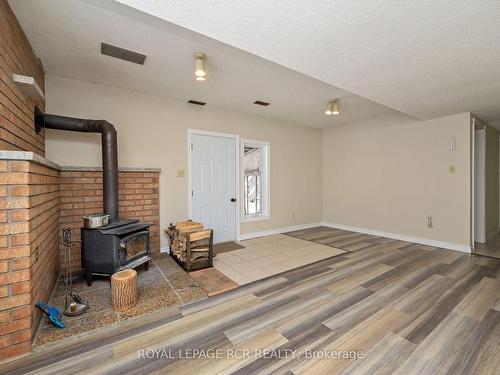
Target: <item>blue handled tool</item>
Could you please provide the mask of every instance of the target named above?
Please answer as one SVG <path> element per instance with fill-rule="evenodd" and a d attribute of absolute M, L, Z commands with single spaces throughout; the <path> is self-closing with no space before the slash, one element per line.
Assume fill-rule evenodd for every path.
<path fill-rule="evenodd" d="M 60 311 L 56 307 L 50 306 L 41 301 L 36 302 L 36 306 L 46 314 L 53 325 L 59 328 L 64 328 L 65 326 L 63 322 L 62 321 L 62 315 Z"/>

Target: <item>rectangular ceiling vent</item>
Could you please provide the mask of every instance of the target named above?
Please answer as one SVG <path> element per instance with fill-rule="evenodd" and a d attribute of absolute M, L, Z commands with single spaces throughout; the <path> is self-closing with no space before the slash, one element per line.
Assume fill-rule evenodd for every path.
<path fill-rule="evenodd" d="M 189 104 L 193 104 L 203 106 L 207 104 L 204 102 L 193 100 L 189 100 L 188 102 Z"/>
<path fill-rule="evenodd" d="M 101 42 L 101 54 L 123 60 L 141 65 L 143 65 L 146 59 L 146 55 L 108 44 Z"/>
<path fill-rule="evenodd" d="M 269 102 L 259 101 L 261 100 L 257 100 L 253 102 L 255 103 L 254 104 L 262 106 L 266 106 L 265 107 L 270 105 L 270 103 Z"/>

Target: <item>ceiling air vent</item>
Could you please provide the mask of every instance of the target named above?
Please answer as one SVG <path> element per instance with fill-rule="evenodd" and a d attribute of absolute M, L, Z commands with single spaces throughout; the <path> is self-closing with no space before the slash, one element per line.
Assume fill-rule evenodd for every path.
<path fill-rule="evenodd" d="M 138 64 L 143 65 L 146 59 L 146 55 L 136 52 L 124 49 L 119 47 L 104 43 L 101 43 L 101 54 L 113 57 L 119 59 Z"/>
<path fill-rule="evenodd" d="M 189 104 L 193 104 L 203 106 L 207 104 L 204 102 L 193 100 L 189 100 L 188 102 Z"/>
<path fill-rule="evenodd" d="M 259 101 L 261 100 L 257 100 L 253 102 L 255 103 L 254 104 L 262 106 L 266 106 L 265 107 L 270 105 L 270 103 L 269 102 Z"/>

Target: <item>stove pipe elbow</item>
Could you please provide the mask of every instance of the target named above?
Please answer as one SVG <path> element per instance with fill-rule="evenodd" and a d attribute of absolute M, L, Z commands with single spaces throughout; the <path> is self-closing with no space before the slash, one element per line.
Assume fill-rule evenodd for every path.
<path fill-rule="evenodd" d="M 104 213 L 110 215 L 110 222 L 118 221 L 119 217 L 118 188 L 118 171 L 117 148 L 117 134 L 116 130 L 112 124 L 104 120 L 99 120 L 81 119 L 49 114 L 45 114 L 37 107 L 35 107 L 35 130 L 37 134 L 44 128 L 56 129 L 60 130 L 80 132 L 101 133 L 102 153 L 103 185 L 103 197 Z"/>

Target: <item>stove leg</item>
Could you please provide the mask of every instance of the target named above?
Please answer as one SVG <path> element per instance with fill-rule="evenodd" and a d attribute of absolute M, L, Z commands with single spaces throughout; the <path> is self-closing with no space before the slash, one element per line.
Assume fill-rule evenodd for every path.
<path fill-rule="evenodd" d="M 147 271 L 149 267 L 149 262 L 150 261 L 144 263 L 144 270 Z"/>
<path fill-rule="evenodd" d="M 90 287 L 92 285 L 93 281 L 93 276 L 91 272 L 85 272 L 85 276 L 87 284 Z"/>

